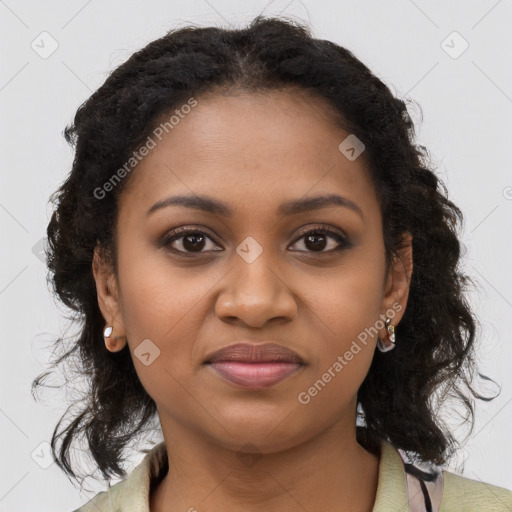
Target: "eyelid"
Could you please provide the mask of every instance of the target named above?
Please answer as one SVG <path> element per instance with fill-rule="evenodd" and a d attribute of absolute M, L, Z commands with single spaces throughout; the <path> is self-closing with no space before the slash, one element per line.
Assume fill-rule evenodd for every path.
<path fill-rule="evenodd" d="M 320 224 L 311 225 L 301 229 L 298 234 L 297 238 L 295 238 L 295 242 L 296 241 L 303 236 L 308 233 L 312 231 L 318 231 L 339 236 L 346 240 L 350 239 L 348 236 L 342 229 L 336 228 L 320 223 Z"/>

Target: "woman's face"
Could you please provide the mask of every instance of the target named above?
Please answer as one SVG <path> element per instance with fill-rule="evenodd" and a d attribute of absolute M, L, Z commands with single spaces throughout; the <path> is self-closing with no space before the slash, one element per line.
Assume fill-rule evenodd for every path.
<path fill-rule="evenodd" d="M 382 317 L 391 316 L 396 326 L 405 310 L 408 285 L 397 270 L 386 274 L 382 221 L 376 196 L 363 159 L 338 147 L 350 135 L 331 123 L 322 102 L 294 91 L 224 96 L 207 95 L 196 98 L 198 104 L 161 138 L 133 171 L 132 180 L 120 198 L 118 217 L 118 279 L 110 291 L 102 286 L 96 273 L 99 300 L 107 325 L 114 325 L 114 335 L 126 335 L 136 370 L 147 393 L 156 401 L 163 429 L 183 428 L 223 447 L 237 449 L 250 441 L 262 454 L 285 449 L 304 442 L 328 428 L 355 429 L 356 394 L 369 369 L 378 335 L 384 336 Z M 298 352 L 304 363 L 297 371 L 271 386 L 250 389 L 220 376 L 206 361 L 210 353 L 237 342 L 263 343 L 271 341 Z M 177 196 L 188 196 L 200 206 L 199 198 L 222 203 L 224 212 L 176 204 L 153 208 L 155 204 Z M 345 199 L 326 203 L 310 199 L 336 195 Z M 180 233 L 172 240 L 176 228 L 189 228 L 193 235 Z M 322 227 L 334 233 L 313 236 Z M 294 202 L 305 207 L 284 208 Z"/>

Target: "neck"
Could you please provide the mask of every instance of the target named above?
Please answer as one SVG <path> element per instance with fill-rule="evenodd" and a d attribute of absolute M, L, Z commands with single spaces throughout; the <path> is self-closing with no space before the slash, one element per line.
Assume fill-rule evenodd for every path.
<path fill-rule="evenodd" d="M 261 453 L 254 448 L 255 454 L 247 446 L 242 450 L 234 450 L 209 441 L 174 423 L 170 429 L 163 429 L 169 464 L 169 471 L 150 496 L 151 512 L 187 510 L 206 512 L 218 512 L 227 508 L 232 512 L 261 512 L 271 510 L 302 511 L 348 510 L 356 512 L 371 512 L 377 490 L 379 459 L 357 443 L 354 429 L 348 430 L 338 423 L 317 436 L 286 450 Z M 165 433 L 172 432 L 172 436 Z"/>

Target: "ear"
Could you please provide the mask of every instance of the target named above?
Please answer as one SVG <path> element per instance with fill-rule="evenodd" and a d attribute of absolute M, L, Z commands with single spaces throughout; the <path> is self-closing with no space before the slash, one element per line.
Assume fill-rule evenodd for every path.
<path fill-rule="evenodd" d="M 107 348 L 112 351 L 117 351 L 123 349 L 126 342 L 125 329 L 120 303 L 118 284 L 113 270 L 103 257 L 99 243 L 94 250 L 92 265 L 92 270 L 96 285 L 97 292 L 98 304 L 106 323 L 104 327 L 112 326 L 113 330 L 111 335 L 108 339 L 108 343 Z"/>
<path fill-rule="evenodd" d="M 408 298 L 413 266 L 412 235 L 406 231 L 402 237 L 402 245 L 390 266 L 385 284 L 383 306 L 382 314 L 386 317 L 390 317 L 393 325 L 397 326 L 405 312 Z M 385 327 L 380 334 L 384 334 L 380 339 L 386 339 L 387 333 Z M 393 319 L 386 312 L 390 311 L 394 312 Z"/>

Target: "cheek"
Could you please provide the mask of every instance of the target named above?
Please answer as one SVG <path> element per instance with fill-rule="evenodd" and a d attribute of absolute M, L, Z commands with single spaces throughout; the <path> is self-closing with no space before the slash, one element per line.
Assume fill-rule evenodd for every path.
<path fill-rule="evenodd" d="M 196 370 L 199 357 L 195 343 L 202 336 L 201 331 L 207 311 L 207 296 L 212 288 L 223 276 L 222 272 L 215 271 L 204 273 L 188 271 L 171 264 L 166 257 L 154 249 L 144 249 L 141 244 L 136 248 L 120 245 L 118 265 L 123 320 L 129 347 L 136 371 L 143 386 L 151 397 L 158 403 L 165 403 L 171 397 L 174 402 L 187 399 L 180 384 Z"/>
<path fill-rule="evenodd" d="M 311 417 L 322 417 L 325 422 L 335 421 L 336 417 L 351 404 L 368 372 L 374 353 L 377 336 L 377 331 L 374 327 L 379 319 L 380 307 L 379 297 L 380 287 L 365 274 L 350 273 L 350 277 L 331 282 L 331 294 L 318 294 L 314 316 L 323 319 L 319 325 L 315 342 L 316 348 L 312 353 L 311 365 L 306 378 L 302 380 L 297 396 L 298 403 L 304 408 L 304 413 Z"/>
<path fill-rule="evenodd" d="M 364 255 L 379 253 L 365 250 L 353 255 L 343 266 L 331 273 L 323 284 L 316 280 L 316 286 L 311 286 L 308 295 L 308 309 L 313 310 L 309 321 L 316 324 L 315 349 L 312 353 L 310 380 L 301 390 L 310 412 L 318 408 L 319 414 L 324 406 L 329 410 L 329 403 L 347 404 L 356 394 L 369 369 L 374 353 L 378 330 L 382 327 L 380 317 L 383 296 L 382 287 L 384 268 L 384 258 L 370 257 Z"/>
<path fill-rule="evenodd" d="M 322 348 L 326 353 L 330 352 L 329 348 L 340 349 L 361 333 L 373 326 L 379 318 L 383 299 L 384 259 L 366 257 L 357 252 L 341 266 L 319 280 L 309 283 L 308 302 L 318 318 L 316 322 L 321 330 L 326 341 L 326 345 Z"/>
<path fill-rule="evenodd" d="M 201 301 L 207 291 L 211 276 L 205 276 L 200 280 L 195 280 L 192 273 L 172 264 L 163 251 L 154 246 L 139 236 L 137 244 L 120 243 L 118 264 L 123 321 L 129 337 L 135 344 L 148 337 L 158 344 L 171 338 L 181 338 L 180 334 L 183 329 L 183 319 L 189 314 L 193 313 L 193 306 Z"/>

